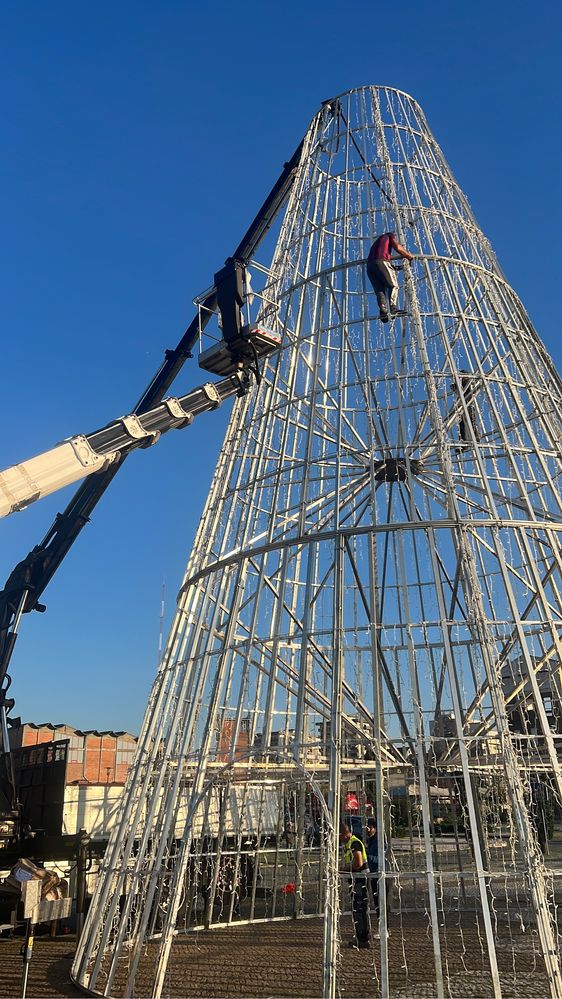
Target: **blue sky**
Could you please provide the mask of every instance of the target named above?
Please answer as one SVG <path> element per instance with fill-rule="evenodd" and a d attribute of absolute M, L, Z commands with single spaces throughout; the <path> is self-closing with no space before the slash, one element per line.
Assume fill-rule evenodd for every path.
<path fill-rule="evenodd" d="M 419 100 L 448 161 L 555 362 L 562 368 L 559 291 L 562 206 L 560 194 L 562 7 L 514 2 L 403 2 L 396 4 L 285 1 L 282 5 L 123 0 L 119 3 L 5 2 L 0 9 L 0 73 L 2 113 L 0 288 L 3 358 L 0 467 L 7 467 L 74 433 L 88 432 L 131 410 L 168 348 L 174 347 L 193 315 L 192 297 L 205 287 L 242 235 L 322 100 L 352 87 L 373 82 L 402 88 Z M 128 460 L 44 595 L 48 613 L 25 617 L 12 664 L 13 693 L 23 720 L 65 722 L 84 728 L 139 729 L 157 658 L 161 588 L 166 583 L 166 619 L 170 619 L 185 562 L 202 509 L 228 414 L 226 407 Z M 18 561 L 44 536 L 56 512 L 65 506 L 72 492 L 52 497 L 0 523 L 0 586 Z M 178 394 L 202 380 L 194 361 L 172 388 Z"/>

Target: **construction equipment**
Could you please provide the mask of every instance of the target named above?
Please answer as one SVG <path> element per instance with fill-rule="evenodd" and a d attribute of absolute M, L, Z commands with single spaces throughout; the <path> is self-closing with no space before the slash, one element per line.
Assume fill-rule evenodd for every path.
<path fill-rule="evenodd" d="M 236 249 L 215 276 L 213 285 L 198 303 L 198 312 L 173 350 L 165 350 L 164 360 L 130 414 L 93 433 L 72 438 L 29 461 L 7 470 L 0 479 L 0 517 L 22 509 L 37 499 L 79 479 L 85 478 L 63 513 L 57 515 L 42 541 L 14 568 L 0 594 L 0 731 L 4 756 L 0 782 L 0 815 L 9 815 L 11 823 L 19 813 L 8 731 L 14 700 L 7 696 L 11 681 L 8 671 L 23 614 L 46 609 L 39 599 L 129 453 L 136 448 L 149 446 L 168 430 L 189 425 L 196 415 L 216 409 L 226 398 L 246 392 L 254 377 L 259 380 L 259 359 L 278 347 L 281 339 L 269 329 L 244 323 L 242 306 L 248 294 L 246 264 L 252 257 L 290 193 L 302 153 L 304 140 L 299 143 Z M 221 382 L 204 384 L 179 398 L 163 399 L 213 315 L 218 312 L 223 339 L 201 354 L 199 361 L 201 368 L 224 377 Z M 327 123 L 334 112 L 328 101 L 319 114 Z"/>
<path fill-rule="evenodd" d="M 281 339 L 271 331 L 252 326 L 245 326 L 240 339 L 247 352 L 234 355 L 225 341 L 208 349 L 201 357 L 202 365 L 226 376 L 220 382 L 203 384 L 178 398 L 167 398 L 147 412 L 123 416 L 102 428 L 86 435 L 75 436 L 34 457 L 0 472 L 0 518 L 21 510 L 33 502 L 87 476 L 99 474 L 133 450 L 153 445 L 169 430 L 190 426 L 196 416 L 216 409 L 228 398 L 245 393 L 251 385 L 252 374 L 248 364 L 278 348 Z"/>

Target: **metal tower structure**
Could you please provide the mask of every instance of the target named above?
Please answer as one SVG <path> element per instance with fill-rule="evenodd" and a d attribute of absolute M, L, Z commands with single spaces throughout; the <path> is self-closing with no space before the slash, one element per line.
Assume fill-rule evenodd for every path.
<path fill-rule="evenodd" d="M 396 89 L 365 86 L 324 104 L 310 126 L 261 293 L 258 320 L 282 336 L 282 348 L 264 363 L 260 385 L 235 405 L 179 596 L 176 615 L 148 704 L 137 753 L 72 971 L 79 984 L 107 995 L 185 995 L 190 964 L 180 973 L 173 957 L 182 932 L 221 924 L 315 915 L 324 919 L 323 995 L 337 996 L 343 981 L 342 926 L 350 925 L 347 880 L 339 875 L 339 826 L 348 813 L 375 817 L 379 831 L 377 882 L 380 916 L 370 907 L 379 936 L 369 955 L 370 995 L 393 995 L 394 965 L 389 944 L 398 941 L 414 996 L 416 956 L 409 951 L 409 921 L 423 920 L 431 958 L 433 995 L 457 995 L 451 952 L 458 945 L 465 970 L 479 975 L 486 995 L 516 994 L 515 956 L 525 943 L 546 993 L 562 995 L 554 874 L 543 860 L 553 812 L 560 808 L 561 658 L 561 380 L 453 177 L 416 101 Z M 416 257 L 400 274 L 402 317 L 381 323 L 365 260 L 375 236 L 390 230 Z"/>

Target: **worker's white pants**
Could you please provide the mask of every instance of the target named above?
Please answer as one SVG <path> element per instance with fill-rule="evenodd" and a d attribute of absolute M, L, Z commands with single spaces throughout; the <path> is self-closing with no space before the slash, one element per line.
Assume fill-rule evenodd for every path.
<path fill-rule="evenodd" d="M 395 309 L 397 304 L 399 287 L 396 272 L 388 260 L 379 259 L 370 263 L 368 267 L 368 274 L 377 296 L 379 307 L 384 308 L 385 302 L 385 292 L 389 295 L 391 309 Z"/>

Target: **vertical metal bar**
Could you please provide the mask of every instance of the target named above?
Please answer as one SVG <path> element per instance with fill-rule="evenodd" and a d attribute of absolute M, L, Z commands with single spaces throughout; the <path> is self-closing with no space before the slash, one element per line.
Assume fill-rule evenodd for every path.
<path fill-rule="evenodd" d="M 343 669 L 343 620 L 344 540 L 340 535 L 336 540 L 334 580 L 333 627 L 333 655 L 330 728 L 328 761 L 329 769 L 327 804 L 332 826 L 327 836 L 326 883 L 326 908 L 324 922 L 323 967 L 323 999 L 337 999 L 337 973 L 339 942 L 339 840 L 341 793 L 341 750 L 343 691 L 342 685 Z"/>
<path fill-rule="evenodd" d="M 381 966 L 381 995 L 390 995 L 388 944 L 387 901 L 387 886 L 386 882 L 387 860 L 385 845 L 387 823 L 385 822 L 384 793 L 385 781 L 382 760 L 382 744 L 384 737 L 384 707 L 383 684 L 380 665 L 379 644 L 379 630 L 380 626 L 378 588 L 378 567 L 376 545 L 376 535 L 372 534 L 369 539 L 369 580 L 372 680 L 374 709 L 373 726 L 375 758 L 375 805 L 378 836 L 378 887 Z"/>
<path fill-rule="evenodd" d="M 421 697 L 415 659 L 415 651 L 409 624 L 407 628 L 408 656 L 410 686 L 416 733 L 416 758 L 422 810 L 426 864 L 431 920 L 431 928 L 438 999 L 443 999 L 444 995 L 443 971 L 439 933 L 435 875 L 431 850 L 430 833 L 430 802 L 426 774 L 424 738 L 424 724 Z M 378 96 L 374 96 L 374 110 L 382 156 L 385 167 L 387 181 L 396 215 L 396 227 L 399 232 L 399 213 L 389 156 L 386 146 Z M 402 589 L 402 597 L 406 622 L 410 620 L 408 605 L 408 590 L 405 584 L 407 576 L 401 535 L 398 535 L 397 542 L 401 577 L 404 582 Z M 414 325 L 420 327 L 419 317 L 414 314 Z M 400 231 L 399 238 L 403 238 Z"/>

